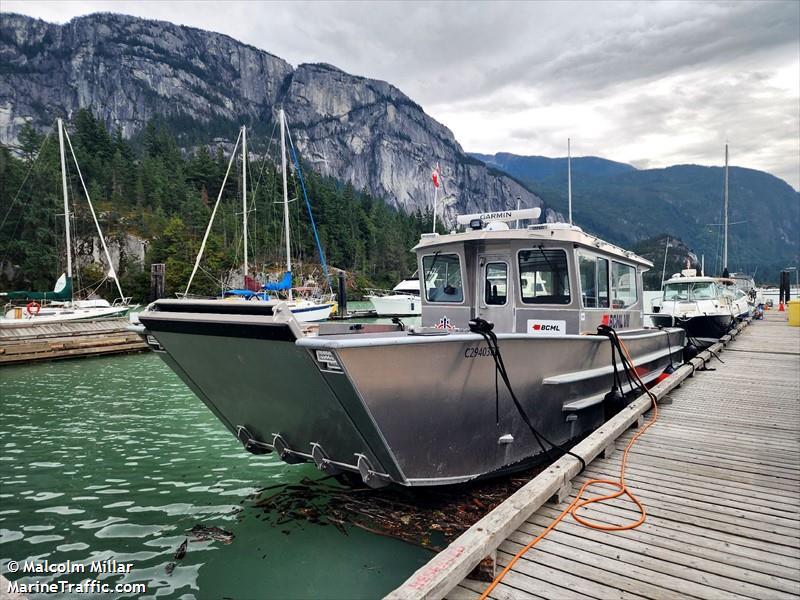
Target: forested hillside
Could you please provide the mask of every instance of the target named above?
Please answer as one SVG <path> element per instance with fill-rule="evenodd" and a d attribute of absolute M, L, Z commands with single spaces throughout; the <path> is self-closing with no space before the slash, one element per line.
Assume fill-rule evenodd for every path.
<path fill-rule="evenodd" d="M 125 140 L 119 131 L 111 132 L 87 110 L 77 113 L 69 131 L 81 169 L 107 237 L 121 249 L 119 272 L 124 291 L 142 302 L 149 292 L 149 265 L 154 262 L 166 263 L 167 294 L 183 291 L 231 156 L 203 145 L 184 155 L 167 129 L 152 121 L 134 141 Z M 20 135 L 19 157 L 0 145 L 0 289 L 49 289 L 65 267 L 63 209 L 57 133 L 53 130 L 46 139 L 28 126 Z M 329 264 L 351 273 L 351 280 L 361 286 L 390 286 L 414 271 L 414 259 L 409 250 L 431 224 L 430 213 L 403 214 L 347 184 L 317 175 L 309 169 L 304 172 L 308 194 Z M 282 189 L 279 175 L 272 161 L 250 155 L 248 185 L 250 261 L 262 275 L 283 268 Z M 241 195 L 241 165 L 233 167 L 193 293 L 218 293 L 222 280 L 238 276 L 242 258 Z M 99 256 L 91 217 L 73 164 L 68 171 L 80 281 L 84 288 L 103 278 L 103 269 L 95 259 Z M 293 253 L 304 265 L 294 270 L 297 284 L 302 271 L 309 273 L 319 261 L 295 171 L 291 171 L 290 188 Z M 143 253 L 126 252 L 126 240 L 142 241 Z M 114 291 L 107 282 L 99 291 L 110 298 Z"/>
<path fill-rule="evenodd" d="M 638 170 L 627 165 L 593 157 L 573 158 L 573 215 L 575 223 L 594 234 L 626 247 L 631 247 L 644 240 L 666 234 L 679 238 L 699 256 L 704 255 L 708 274 L 721 274 L 722 268 L 723 168 L 694 165 L 680 165 L 659 169 Z M 755 273 L 757 280 L 767 283 L 777 283 L 779 270 L 800 263 L 800 194 L 784 181 L 765 172 L 732 166 L 729 171 L 729 270 Z M 502 153 L 487 158 L 489 165 L 503 170 L 523 183 L 556 211 L 567 214 L 566 159 L 544 159 Z"/>

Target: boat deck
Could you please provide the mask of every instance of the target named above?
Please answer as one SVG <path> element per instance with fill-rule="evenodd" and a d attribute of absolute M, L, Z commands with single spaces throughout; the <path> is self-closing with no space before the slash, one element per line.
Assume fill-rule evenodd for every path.
<path fill-rule="evenodd" d="M 720 361 L 704 352 L 687 374 L 684 367 L 675 374 L 681 379 L 694 375 L 676 390 L 677 381 L 660 383 L 660 419 L 637 440 L 630 453 L 625 480 L 647 510 L 647 521 L 635 530 L 611 532 L 587 528 L 567 515 L 550 533 L 522 557 L 489 596 L 496 599 L 549 598 L 797 598 L 800 593 L 800 329 L 787 326 L 784 313 L 767 312 L 767 318 L 741 330 L 740 335 L 725 348 Z M 571 478 L 579 469 L 576 460 L 565 456 L 554 467 L 562 468 L 561 480 L 548 469 L 480 521 L 388 597 L 470 599 L 479 597 L 489 583 L 463 578 L 484 556 L 496 557 L 497 571 L 569 506 L 581 484 L 589 478 L 618 479 L 622 451 L 636 431 L 629 424 L 642 424 L 638 415 L 623 415 L 617 415 L 619 438 L 605 425 L 577 447 L 584 458 L 594 458 L 583 473 Z M 634 504 L 620 498 L 582 510 L 583 515 L 602 524 L 620 524 L 638 519 Z M 598 495 L 609 487 L 595 487 L 587 495 Z M 648 402 L 641 402 L 641 412 L 646 412 Z M 560 500 L 551 496 L 560 488 Z"/>

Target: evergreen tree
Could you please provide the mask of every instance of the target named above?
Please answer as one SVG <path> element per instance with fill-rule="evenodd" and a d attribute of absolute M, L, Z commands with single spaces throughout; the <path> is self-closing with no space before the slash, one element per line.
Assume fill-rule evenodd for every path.
<path fill-rule="evenodd" d="M 125 140 L 119 127 L 111 133 L 89 110 L 80 110 L 69 125 L 70 137 L 85 181 L 107 239 L 121 240 L 131 234 L 148 242 L 145 261 L 122 255 L 118 271 L 124 291 L 141 303 L 148 297 L 150 263 L 166 263 L 166 290 L 169 295 L 184 290 L 230 160 L 221 147 L 198 146 L 194 152 L 183 157 L 175 138 L 158 120 L 148 123 L 134 144 Z M 27 124 L 22 130 L 17 154 L 0 145 L 0 289 L 49 289 L 65 267 L 60 164 L 57 139 L 52 133 L 43 146 L 44 136 Z M 430 210 L 406 216 L 365 192 L 303 168 L 312 213 L 329 265 L 350 271 L 362 287 L 390 287 L 417 269 L 411 248 L 431 225 Z M 285 259 L 281 176 L 275 164 L 258 160 L 250 164 L 248 187 L 250 261 L 254 274 L 282 271 Z M 206 248 L 201 269 L 192 286 L 192 293 L 218 294 L 222 284 L 242 263 L 241 164 L 232 168 Z M 299 271 L 319 270 L 320 259 L 297 172 L 293 170 L 289 180 L 293 254 L 302 260 L 296 262 L 297 283 L 302 277 Z M 77 239 L 88 242 L 97 235 L 67 146 L 68 177 Z M 87 280 L 106 271 L 106 266 L 81 264 Z M 117 292 L 110 286 L 99 291 L 113 300 Z"/>

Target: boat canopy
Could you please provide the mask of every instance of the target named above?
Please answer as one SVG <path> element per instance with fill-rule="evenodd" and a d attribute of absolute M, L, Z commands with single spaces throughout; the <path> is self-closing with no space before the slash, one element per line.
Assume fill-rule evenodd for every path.
<path fill-rule="evenodd" d="M 45 292 L 38 292 L 21 290 L 21 291 L 0 292 L 0 298 L 11 300 L 42 300 L 67 301 L 72 299 L 72 278 L 69 278 L 63 273 L 56 283 L 53 291 Z"/>
<path fill-rule="evenodd" d="M 281 280 L 277 282 L 268 282 L 262 286 L 262 289 L 268 291 L 278 291 L 291 289 L 292 285 L 292 275 L 290 271 L 286 271 Z"/>

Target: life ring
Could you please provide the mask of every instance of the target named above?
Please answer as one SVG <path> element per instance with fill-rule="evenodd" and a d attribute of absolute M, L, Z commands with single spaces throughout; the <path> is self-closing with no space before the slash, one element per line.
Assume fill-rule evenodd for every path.
<path fill-rule="evenodd" d="M 34 316 L 38 315 L 41 309 L 41 305 L 36 301 L 32 301 L 27 304 L 26 309 L 29 315 Z"/>

